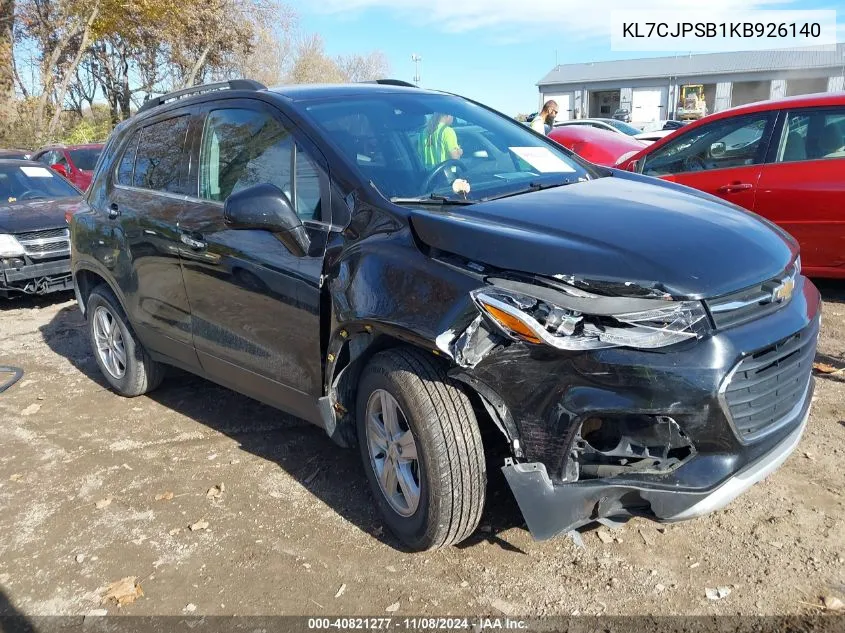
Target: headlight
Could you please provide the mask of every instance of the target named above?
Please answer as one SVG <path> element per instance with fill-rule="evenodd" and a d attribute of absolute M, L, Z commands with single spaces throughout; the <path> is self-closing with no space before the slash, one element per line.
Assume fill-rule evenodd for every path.
<path fill-rule="evenodd" d="M 23 247 L 13 235 L 4 234 L 0 234 L 0 257 L 13 257 L 23 255 L 25 251 Z"/>
<path fill-rule="evenodd" d="M 513 339 L 548 345 L 563 350 L 584 350 L 623 346 L 642 349 L 654 349 L 701 337 L 708 329 L 706 313 L 701 302 L 599 296 L 570 287 L 566 291 L 503 279 L 492 285 L 475 290 L 471 294 L 475 303 L 503 333 Z"/>

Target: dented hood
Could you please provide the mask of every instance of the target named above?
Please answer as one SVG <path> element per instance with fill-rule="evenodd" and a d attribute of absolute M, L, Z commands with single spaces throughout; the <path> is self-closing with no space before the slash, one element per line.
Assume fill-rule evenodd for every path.
<path fill-rule="evenodd" d="M 552 276 L 561 275 L 584 279 L 628 281 L 662 289 L 680 297 L 713 297 L 746 287 L 781 274 L 798 252 L 793 240 L 778 228 L 753 214 L 706 194 L 670 183 L 615 172 L 613 176 L 462 207 L 412 209 L 410 222 L 419 239 L 429 246 L 502 269 Z"/>

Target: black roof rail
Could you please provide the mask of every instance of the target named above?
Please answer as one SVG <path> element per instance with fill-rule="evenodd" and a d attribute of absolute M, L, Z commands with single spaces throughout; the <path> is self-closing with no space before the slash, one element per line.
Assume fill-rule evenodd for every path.
<path fill-rule="evenodd" d="M 169 101 L 179 99 L 187 96 L 220 90 L 265 90 L 266 86 L 257 81 L 246 79 L 238 79 L 221 82 L 193 86 L 175 91 L 159 96 L 147 99 L 139 109 L 136 114 L 143 112 L 163 104 Z"/>
<path fill-rule="evenodd" d="M 418 86 L 412 83 L 403 80 L 386 78 L 384 79 L 379 79 L 361 82 L 364 83 L 373 83 L 383 85 L 390 85 L 395 86 L 417 88 Z"/>

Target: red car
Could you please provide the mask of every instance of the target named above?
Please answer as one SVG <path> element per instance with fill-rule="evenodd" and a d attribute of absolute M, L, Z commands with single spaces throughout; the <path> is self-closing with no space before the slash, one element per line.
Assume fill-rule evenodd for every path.
<path fill-rule="evenodd" d="M 50 167 L 55 171 L 66 178 L 84 192 L 90 184 L 94 168 L 104 145 L 100 144 L 87 144 L 85 145 L 57 146 L 43 147 L 34 154 L 32 159 L 40 162 Z"/>
<path fill-rule="evenodd" d="M 613 166 L 621 159 L 641 151 L 647 144 L 627 135 L 587 126 L 573 125 L 566 125 L 553 128 L 549 134 L 549 138 L 568 148 L 583 158 L 593 163 L 606 166 Z"/>
<path fill-rule="evenodd" d="M 845 92 L 800 96 L 746 105 L 711 115 L 690 124 L 618 163 L 618 167 L 694 187 L 750 210 L 776 223 L 794 236 L 800 244 L 803 269 L 811 277 L 845 278 Z"/>

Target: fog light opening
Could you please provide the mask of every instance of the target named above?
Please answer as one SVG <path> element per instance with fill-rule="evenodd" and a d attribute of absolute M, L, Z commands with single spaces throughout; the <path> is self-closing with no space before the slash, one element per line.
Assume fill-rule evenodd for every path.
<path fill-rule="evenodd" d="M 683 433 L 675 420 L 667 416 L 624 415 L 604 417 L 593 416 L 584 420 L 572 445 L 572 461 L 577 465 L 578 479 L 610 478 L 623 475 L 642 474 L 664 474 L 675 470 L 695 455 L 695 448 L 687 436 Z"/>

